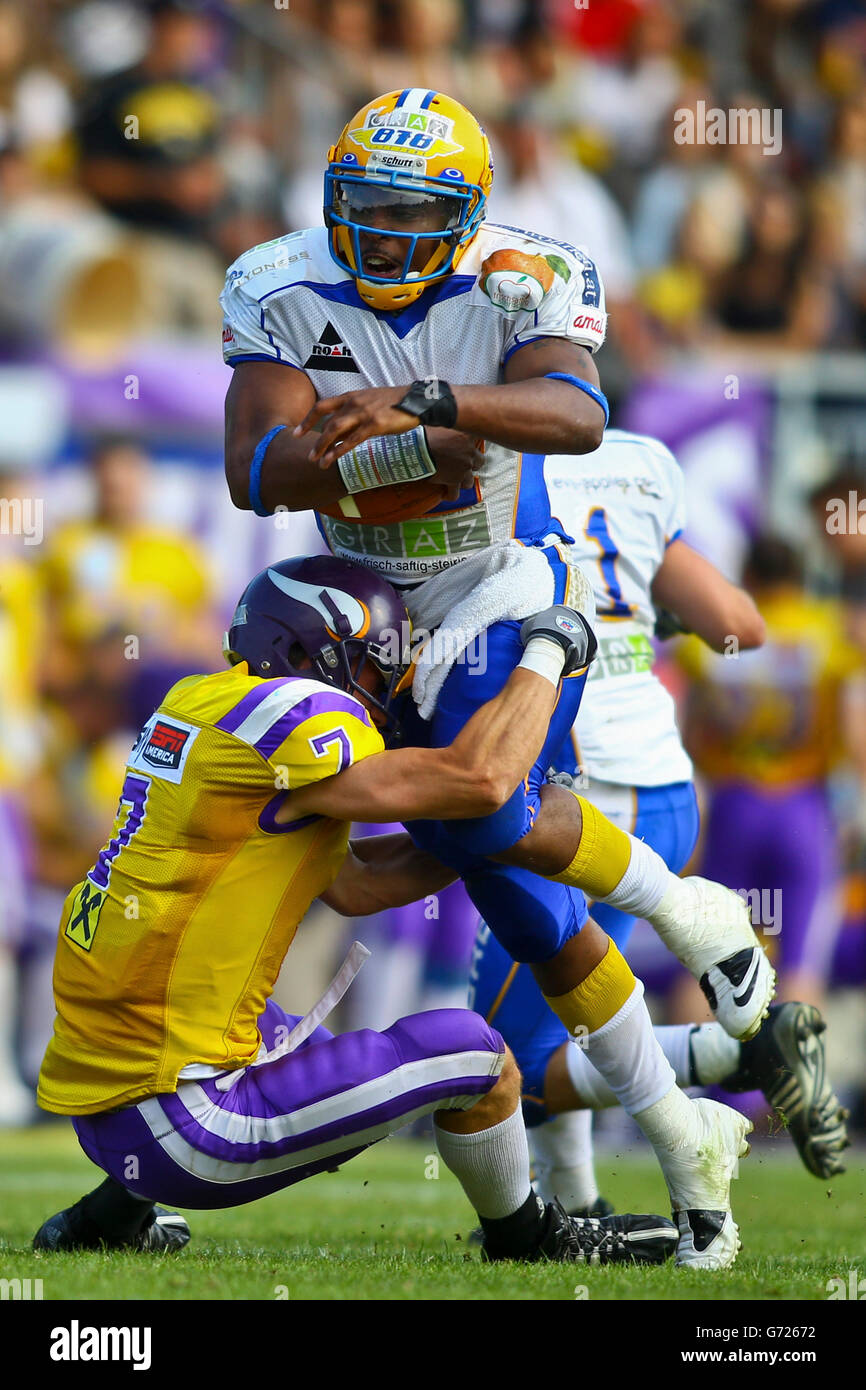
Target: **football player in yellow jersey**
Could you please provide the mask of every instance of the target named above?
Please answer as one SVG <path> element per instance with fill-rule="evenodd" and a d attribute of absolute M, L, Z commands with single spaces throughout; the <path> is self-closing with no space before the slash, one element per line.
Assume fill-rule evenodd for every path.
<path fill-rule="evenodd" d="M 692 640 L 683 646 L 680 659 L 691 678 L 687 740 L 697 766 L 712 788 L 703 872 L 750 895 L 753 920 L 762 925 L 779 969 L 784 997 L 820 1005 L 841 921 L 838 831 L 828 793 L 828 779 L 843 755 L 861 743 L 863 689 L 866 670 L 862 652 L 846 638 L 841 607 L 805 591 L 800 555 L 786 542 L 769 535 L 756 537 L 746 563 L 744 581 L 755 595 L 768 629 L 763 650 L 740 653 L 735 661 L 713 654 Z"/>
<path fill-rule="evenodd" d="M 348 844 L 351 819 L 472 818 L 503 805 L 539 754 L 564 673 L 585 668 L 595 649 L 583 617 L 557 606 L 523 624 L 524 658 L 501 692 L 478 711 L 450 747 L 385 749 L 382 733 L 394 725 L 393 701 L 407 669 L 408 617 L 393 588 L 366 569 L 328 556 L 282 562 L 255 578 L 242 596 L 227 640 L 230 670 L 182 679 L 147 721 L 131 753 L 113 834 L 83 882 L 71 889 L 61 917 L 55 973 L 58 1019 L 39 1079 L 39 1102 L 47 1110 L 71 1116 L 84 1151 L 110 1175 L 100 1188 L 43 1224 L 33 1244 L 43 1250 L 89 1247 L 178 1248 L 190 1238 L 184 1218 L 154 1206 L 157 1199 L 188 1207 L 217 1208 L 245 1203 L 338 1164 L 415 1118 L 434 1111 L 440 1153 L 480 1215 L 488 1258 L 659 1262 L 674 1251 L 678 1231 L 661 1217 L 570 1218 L 555 1204 L 543 1206 L 531 1191 L 516 1066 L 500 1035 L 469 1010 L 438 1010 L 401 1019 L 381 1034 L 368 1030 L 334 1037 L 320 1026 L 364 952 L 359 946 L 319 1005 L 303 1019 L 288 1017 L 269 997 L 302 915 L 316 895 L 350 915 L 401 904 L 442 888 L 454 875 L 400 834 Z"/>

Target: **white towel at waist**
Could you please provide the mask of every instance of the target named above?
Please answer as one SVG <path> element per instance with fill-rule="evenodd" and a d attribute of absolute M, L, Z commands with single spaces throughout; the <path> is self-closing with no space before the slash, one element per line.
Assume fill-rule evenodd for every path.
<path fill-rule="evenodd" d="M 414 629 L 423 629 L 433 635 L 417 652 L 412 692 L 422 718 L 431 719 L 441 689 L 453 665 L 486 628 L 499 621 L 522 620 L 554 604 L 554 572 L 540 549 L 511 540 L 500 542 L 419 585 L 405 599 Z M 591 587 L 570 552 L 573 548 L 554 537 L 569 571 L 567 604 L 580 610 L 592 624 L 596 614 Z"/>

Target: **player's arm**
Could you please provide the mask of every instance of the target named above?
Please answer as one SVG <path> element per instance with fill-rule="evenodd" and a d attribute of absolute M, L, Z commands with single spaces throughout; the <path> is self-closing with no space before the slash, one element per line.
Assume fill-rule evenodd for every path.
<path fill-rule="evenodd" d="M 333 883 L 320 898 L 332 909 L 345 916 L 361 916 L 405 905 L 441 891 L 456 879 L 456 875 L 431 855 L 415 847 L 408 834 L 400 833 L 380 836 L 369 836 L 349 841 L 349 850 Z"/>
<path fill-rule="evenodd" d="M 285 426 L 268 443 L 260 466 L 259 493 L 263 508 L 272 513 L 278 505 L 290 510 L 331 509 L 346 495 L 346 485 L 336 468 L 325 472 L 310 455 L 314 436 L 295 437 L 292 428 L 306 417 L 317 401 L 314 385 L 306 373 L 282 362 L 247 361 L 236 364 L 225 402 L 225 469 L 232 501 L 240 509 L 251 509 L 250 474 L 258 445 L 274 427 Z M 456 493 L 474 461 L 474 440 L 455 430 L 436 428 L 426 430 L 427 447 L 437 468 L 436 478 Z M 400 432 L 408 431 L 416 423 L 411 416 L 400 413 Z"/>
<path fill-rule="evenodd" d="M 567 339 L 538 338 L 515 349 L 505 364 L 503 384 L 472 386 L 450 384 L 457 410 L 453 428 L 470 436 L 478 436 L 513 450 L 531 453 L 588 453 L 600 446 L 605 425 L 605 410 L 593 396 L 567 381 L 548 379 L 548 372 L 570 375 L 599 391 L 599 377 L 589 350 Z M 373 437 L 400 433 L 419 424 L 419 418 L 396 408 L 412 383 L 397 387 L 371 388 L 317 401 L 297 427 L 313 461 L 326 470 L 346 452 Z M 309 431 L 322 429 L 318 438 Z"/>
<path fill-rule="evenodd" d="M 450 745 L 442 748 L 406 748 L 369 755 L 344 771 L 301 788 L 288 796 L 276 820 L 288 822 L 312 813 L 343 820 L 379 822 L 482 817 L 496 812 L 511 796 L 539 756 L 558 695 L 558 680 L 566 659 L 568 672 L 592 659 L 595 642 L 585 623 L 576 637 L 565 639 L 554 616 L 570 611 L 554 608 L 528 621 L 521 634 L 528 646 L 522 662 L 513 672 L 500 694 L 479 708 Z M 569 644 L 568 655 L 559 641 Z"/>
<path fill-rule="evenodd" d="M 755 603 L 747 592 L 732 583 L 711 563 L 679 538 L 669 545 L 651 586 L 652 602 L 674 614 L 685 629 L 698 635 L 715 651 L 724 652 L 733 636 L 740 648 L 749 649 L 761 646 L 765 636 L 765 624 Z"/>

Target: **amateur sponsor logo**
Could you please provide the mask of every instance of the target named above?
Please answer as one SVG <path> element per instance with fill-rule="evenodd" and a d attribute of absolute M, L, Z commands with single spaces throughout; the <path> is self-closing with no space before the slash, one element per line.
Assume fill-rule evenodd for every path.
<path fill-rule="evenodd" d="M 402 107 L 389 112 L 382 108 L 376 108 L 368 114 L 364 126 L 348 132 L 352 142 L 373 155 L 384 149 L 406 149 L 426 159 L 445 157 L 462 151 L 464 147 L 453 138 L 454 124 L 452 119 L 425 111 L 416 111 Z"/>
<path fill-rule="evenodd" d="M 423 156 L 395 152 L 379 155 L 369 161 L 367 168 L 369 174 L 374 175 L 381 172 L 388 173 L 394 170 L 400 170 L 410 175 L 424 175 L 426 171 L 426 164 Z"/>
<path fill-rule="evenodd" d="M 304 365 L 305 367 L 322 371 L 334 371 L 359 374 L 359 369 L 354 360 L 352 352 L 342 339 L 332 323 L 328 321 L 318 340 L 314 345 Z"/>
<path fill-rule="evenodd" d="M 83 1326 L 74 1318 L 69 1325 L 52 1328 L 49 1355 L 53 1361 L 116 1361 L 130 1362 L 136 1371 L 150 1369 L 152 1358 L 152 1330 L 148 1327 L 105 1327 Z"/>
<path fill-rule="evenodd" d="M 577 329 L 589 329 L 597 333 L 603 332 L 604 328 L 604 323 L 602 319 L 596 316 L 585 314 L 578 314 L 573 321 L 573 327 Z"/>
<path fill-rule="evenodd" d="M 196 726 L 155 714 L 148 721 L 133 749 L 128 766 L 153 774 L 176 783 L 181 780 L 185 763 L 199 730 Z"/>

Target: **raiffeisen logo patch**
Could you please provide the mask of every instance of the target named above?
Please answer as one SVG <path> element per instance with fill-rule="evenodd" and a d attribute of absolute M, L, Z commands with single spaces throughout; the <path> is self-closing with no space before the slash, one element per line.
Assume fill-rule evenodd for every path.
<path fill-rule="evenodd" d="M 357 145 L 372 154 L 401 149 L 425 159 L 445 157 L 462 151 L 464 147 L 453 139 L 454 123 L 452 119 L 426 111 L 416 111 L 399 108 L 389 112 L 381 107 L 369 113 L 364 126 L 349 132 L 349 138 Z"/>

